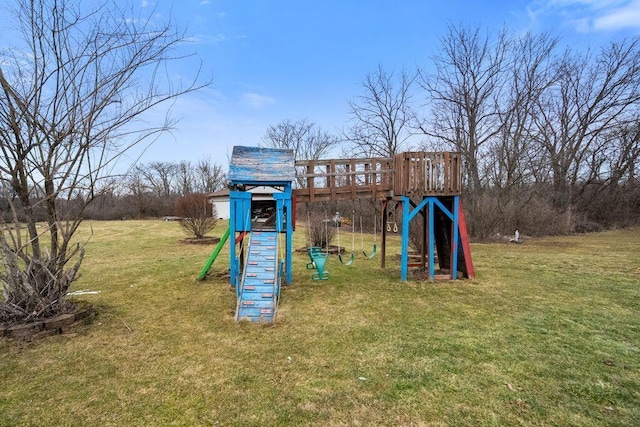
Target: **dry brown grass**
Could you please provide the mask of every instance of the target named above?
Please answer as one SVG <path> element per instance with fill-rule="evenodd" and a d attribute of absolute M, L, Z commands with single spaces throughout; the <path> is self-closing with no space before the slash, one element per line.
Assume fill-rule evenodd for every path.
<path fill-rule="evenodd" d="M 340 265 L 334 257 L 329 260 L 330 281 L 312 282 L 305 253 L 294 255 L 294 285 L 283 290 L 276 324 L 260 325 L 233 322 L 235 298 L 226 281 L 218 275 L 228 267 L 228 255 L 223 251 L 208 282 L 194 280 L 213 248 L 179 244 L 182 234 L 176 224 L 157 221 L 91 223 L 93 234 L 82 279 L 74 288 L 102 291 L 82 298 L 95 304 L 100 313 L 95 323 L 72 336 L 51 337 L 34 344 L 0 343 L 0 425 L 7 425 L 155 425 L 425 425 L 632 425 L 640 416 L 640 348 L 640 315 L 638 310 L 640 271 L 640 230 L 527 241 L 524 245 L 480 244 L 472 246 L 479 278 L 473 281 L 431 283 L 399 281 L 398 267 L 391 264 L 387 272 L 379 270 L 379 260 L 357 259 L 352 268 Z M 301 230 L 295 236 L 295 247 L 306 245 Z M 399 249 L 395 237 L 388 252 Z M 223 224 L 212 234 L 221 235 Z"/>

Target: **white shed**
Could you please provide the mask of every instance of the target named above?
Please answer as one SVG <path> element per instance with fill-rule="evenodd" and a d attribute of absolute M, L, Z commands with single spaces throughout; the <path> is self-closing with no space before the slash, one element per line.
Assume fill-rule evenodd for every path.
<path fill-rule="evenodd" d="M 230 206 L 229 189 L 225 188 L 225 189 L 212 193 L 206 194 L 210 202 L 215 208 L 217 214 L 217 218 L 226 220 L 230 218 Z"/>
<path fill-rule="evenodd" d="M 226 220 L 230 218 L 230 202 L 229 189 L 225 188 L 225 189 L 212 193 L 207 194 L 210 201 L 215 207 L 216 209 L 218 219 Z M 252 192 L 252 201 L 274 200 L 272 194 L 282 192 L 282 190 L 266 186 L 258 186 L 247 191 Z"/>

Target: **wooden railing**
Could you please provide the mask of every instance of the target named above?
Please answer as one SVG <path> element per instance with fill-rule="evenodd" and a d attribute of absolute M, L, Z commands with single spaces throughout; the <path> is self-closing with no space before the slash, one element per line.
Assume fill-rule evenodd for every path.
<path fill-rule="evenodd" d="M 460 194 L 461 188 L 460 153 L 440 152 L 408 152 L 399 154 L 392 158 L 344 159 L 305 161 L 296 161 L 296 187 L 293 192 L 299 202 L 307 202 L 337 200 L 349 200 L 373 198 L 396 198 L 400 196 L 453 195 Z"/>
<path fill-rule="evenodd" d="M 395 156 L 395 171 L 394 192 L 396 196 L 404 196 L 417 197 L 429 195 L 458 195 L 461 191 L 461 158 L 460 153 L 444 152 L 405 152 Z"/>

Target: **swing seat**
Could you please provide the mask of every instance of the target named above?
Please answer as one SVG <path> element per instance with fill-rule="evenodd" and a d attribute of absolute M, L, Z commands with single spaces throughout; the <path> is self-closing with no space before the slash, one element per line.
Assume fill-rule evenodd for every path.
<path fill-rule="evenodd" d="M 363 253 L 366 258 L 370 259 L 374 258 L 376 254 L 377 248 L 376 244 L 374 242 L 373 247 L 373 249 L 371 253 L 372 254 L 367 254 L 363 249 Z"/>
<path fill-rule="evenodd" d="M 352 252 L 349 260 L 346 261 L 342 258 L 341 254 L 338 254 L 339 261 L 344 265 L 349 266 L 353 264 L 355 258 L 355 254 L 356 253 Z"/>
<path fill-rule="evenodd" d="M 306 269 L 311 270 L 317 269 L 316 268 L 316 266 L 314 262 L 313 254 L 320 253 L 321 253 L 322 249 L 321 247 L 310 247 L 306 249 L 308 250 L 307 251 L 311 262 L 307 263 L 306 265 Z"/>
<path fill-rule="evenodd" d="M 327 280 L 330 276 L 328 271 L 324 271 L 325 266 L 328 258 L 328 253 L 317 252 L 312 254 L 312 258 L 316 268 L 317 272 L 313 272 L 311 276 L 312 280 Z"/>

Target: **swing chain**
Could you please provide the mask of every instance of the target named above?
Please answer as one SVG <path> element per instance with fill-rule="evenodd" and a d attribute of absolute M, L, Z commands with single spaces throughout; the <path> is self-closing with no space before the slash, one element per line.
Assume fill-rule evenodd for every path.
<path fill-rule="evenodd" d="M 399 232 L 398 231 L 398 227 L 397 223 L 396 210 L 397 206 L 395 207 L 394 207 L 392 211 L 387 214 L 387 224 L 386 228 L 387 232 L 391 232 L 392 231 L 395 233 Z M 389 221 L 389 216 L 393 216 L 393 221 Z"/>

